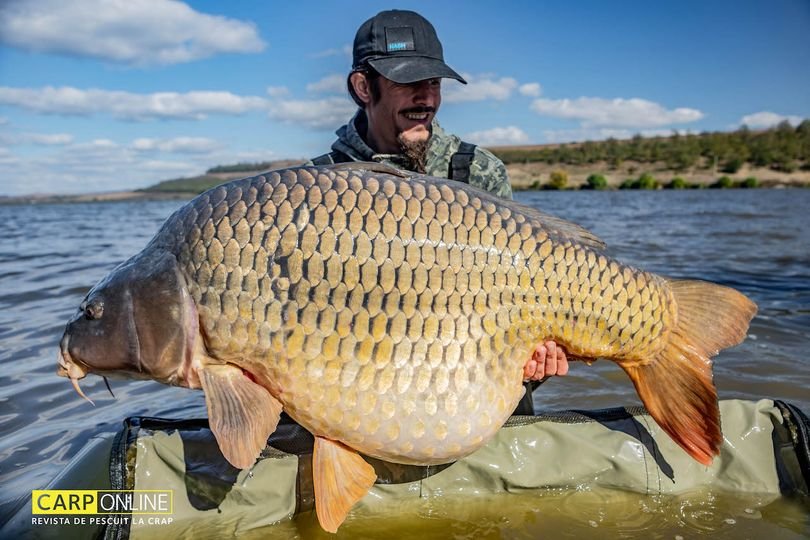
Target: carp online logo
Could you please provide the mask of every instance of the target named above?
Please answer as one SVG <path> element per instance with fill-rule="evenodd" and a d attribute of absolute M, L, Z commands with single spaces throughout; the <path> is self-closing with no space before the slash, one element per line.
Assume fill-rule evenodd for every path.
<path fill-rule="evenodd" d="M 49 515 L 79 514 L 171 514 L 173 506 L 173 490 L 32 490 L 32 514 Z"/>

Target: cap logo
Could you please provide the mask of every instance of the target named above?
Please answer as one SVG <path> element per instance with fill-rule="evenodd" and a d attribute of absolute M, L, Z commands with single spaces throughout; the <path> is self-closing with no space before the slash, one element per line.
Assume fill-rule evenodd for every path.
<path fill-rule="evenodd" d="M 386 48 L 387 52 L 391 52 L 410 51 L 415 50 L 413 31 L 412 27 L 385 27 L 386 43 Z"/>

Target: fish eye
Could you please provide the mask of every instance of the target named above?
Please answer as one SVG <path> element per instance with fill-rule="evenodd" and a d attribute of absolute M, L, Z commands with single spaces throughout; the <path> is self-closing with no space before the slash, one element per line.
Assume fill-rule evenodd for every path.
<path fill-rule="evenodd" d="M 103 312 L 103 302 L 97 299 L 90 302 L 85 302 L 81 307 L 87 319 L 92 320 L 101 319 Z"/>

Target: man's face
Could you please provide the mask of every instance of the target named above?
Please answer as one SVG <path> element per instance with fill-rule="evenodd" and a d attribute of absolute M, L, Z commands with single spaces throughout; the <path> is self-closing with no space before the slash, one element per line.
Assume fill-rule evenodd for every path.
<path fill-rule="evenodd" d="M 430 125 L 441 103 L 441 78 L 431 79 L 410 84 L 398 84 L 379 76 L 380 95 L 378 100 L 371 99 L 366 107 L 369 126 L 369 138 L 378 153 L 395 153 L 400 151 L 403 144 L 426 143 L 430 135 Z"/>

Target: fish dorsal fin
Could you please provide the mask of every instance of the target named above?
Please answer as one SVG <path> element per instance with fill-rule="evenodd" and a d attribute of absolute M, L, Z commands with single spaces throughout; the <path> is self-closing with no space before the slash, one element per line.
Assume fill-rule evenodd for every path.
<path fill-rule="evenodd" d="M 534 208 L 527 207 L 523 209 L 523 213 L 530 221 L 534 221 L 552 236 L 556 236 L 557 238 L 570 240 L 600 251 L 605 250 L 607 246 L 604 241 L 586 229 L 577 224 L 541 211 Z"/>
<path fill-rule="evenodd" d="M 402 170 L 389 165 L 377 162 L 345 162 L 329 166 L 327 167 L 333 170 L 362 171 L 376 172 L 388 174 L 404 178 L 409 178 L 414 175 Z"/>
<path fill-rule="evenodd" d="M 357 452 L 339 442 L 316 436 L 313 451 L 313 478 L 316 512 L 321 527 L 328 532 L 335 533 L 346 517 L 352 506 L 364 497 L 376 479 L 376 474 L 372 466 L 365 461 Z"/>
<path fill-rule="evenodd" d="M 209 365 L 197 370 L 205 395 L 210 427 L 224 456 L 234 467 L 245 469 L 252 466 L 266 445 L 267 439 L 275 430 L 280 418 L 282 404 L 263 387 L 252 381 L 240 368 L 226 363 L 225 365 Z"/>

